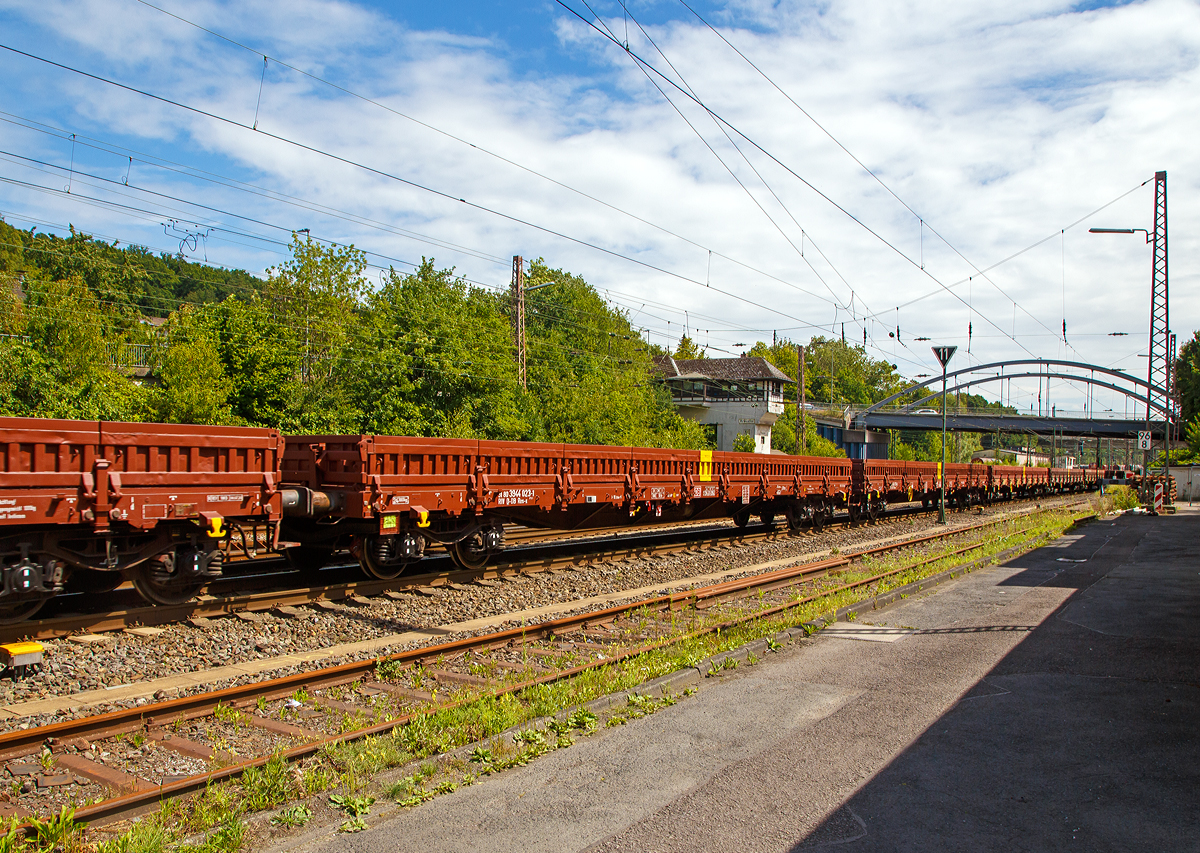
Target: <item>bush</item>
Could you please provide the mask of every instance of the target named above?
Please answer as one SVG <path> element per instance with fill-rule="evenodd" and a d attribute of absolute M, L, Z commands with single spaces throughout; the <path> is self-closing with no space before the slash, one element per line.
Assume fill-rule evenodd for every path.
<path fill-rule="evenodd" d="M 1119 510 L 1125 510 L 1135 508 L 1141 504 L 1136 493 L 1130 486 L 1113 485 L 1105 487 L 1105 495 L 1112 499 L 1114 509 Z"/>

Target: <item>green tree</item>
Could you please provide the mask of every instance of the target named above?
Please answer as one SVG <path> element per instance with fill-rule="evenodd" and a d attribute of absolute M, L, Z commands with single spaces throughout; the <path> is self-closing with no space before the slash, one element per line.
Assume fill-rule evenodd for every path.
<path fill-rule="evenodd" d="M 291 245 L 293 257 L 279 266 L 270 268 L 262 291 L 276 313 L 277 321 L 293 332 L 301 362 L 301 379 L 307 383 L 318 383 L 333 376 L 353 331 L 353 324 L 364 290 L 362 273 L 366 266 L 365 255 L 353 246 L 324 245 L 307 237 L 302 240 L 294 233 Z"/>
<path fill-rule="evenodd" d="M 25 281 L 24 332 L 36 348 L 57 364 L 68 381 L 82 381 L 107 363 L 104 334 L 109 319 L 97 300 L 81 278 L 73 276 L 65 280 Z"/>
<path fill-rule="evenodd" d="M 583 278 L 549 266 L 540 259 L 529 265 L 528 286 L 549 285 L 530 292 L 526 297 L 529 389 L 528 406 L 530 439 L 597 444 L 683 447 L 707 447 L 707 437 L 699 425 L 678 415 L 665 388 L 657 381 L 650 353 L 626 314 L 608 304 Z"/>
<path fill-rule="evenodd" d="M 1181 416 L 1184 423 L 1190 423 L 1200 411 L 1200 331 L 1196 331 L 1190 340 L 1186 341 L 1178 351 L 1175 363 L 1175 380 L 1177 395 L 1181 405 Z"/>
<path fill-rule="evenodd" d="M 301 391 L 299 377 L 301 362 L 295 335 L 279 319 L 264 297 L 254 292 L 248 299 L 229 297 L 217 304 L 207 305 L 198 311 L 196 320 L 205 327 L 207 335 L 216 348 L 228 387 L 227 402 L 234 417 L 247 424 L 299 431 L 301 420 L 299 414 Z"/>
<path fill-rule="evenodd" d="M 673 357 L 679 359 L 697 359 L 704 358 L 705 354 L 703 348 L 699 347 L 689 336 L 685 334 L 681 338 L 675 351 Z"/>
<path fill-rule="evenodd" d="M 778 419 L 772 429 L 772 448 L 791 454 L 796 453 L 796 404 L 786 404 L 783 413 Z M 810 417 L 805 417 L 805 431 L 806 440 L 802 455 L 834 458 L 845 457 L 845 452 L 837 445 L 818 434 L 815 420 Z"/>
<path fill-rule="evenodd" d="M 755 448 L 755 441 L 752 435 L 745 433 L 740 433 L 734 437 L 732 448 L 733 452 L 748 453 L 754 452 Z"/>
<path fill-rule="evenodd" d="M 410 275 L 400 276 L 393 269 L 378 292 L 370 296 L 345 373 L 350 397 L 361 416 L 361 429 L 384 433 L 455 437 L 519 438 L 525 430 L 509 326 L 501 311 L 501 296 L 470 285 L 450 270 L 436 270 L 433 261 L 424 258 L 420 267 Z"/>
<path fill-rule="evenodd" d="M 234 420 L 228 401 L 230 389 L 221 360 L 216 336 L 201 312 L 188 307 L 172 315 L 168 331 L 168 343 L 161 355 L 157 373 L 161 383 L 155 392 L 153 402 L 156 417 L 168 423 L 226 424 Z"/>
<path fill-rule="evenodd" d="M 847 343 L 840 340 L 816 336 L 805 346 L 805 375 L 807 400 L 815 402 L 829 402 L 834 405 L 846 404 L 866 404 L 878 401 L 902 389 L 906 384 L 894 365 L 886 360 L 871 358 L 864 347 Z M 758 342 L 747 352 L 749 356 L 763 357 L 788 376 L 798 381 L 799 376 L 797 344 L 784 337 L 773 343 Z"/>

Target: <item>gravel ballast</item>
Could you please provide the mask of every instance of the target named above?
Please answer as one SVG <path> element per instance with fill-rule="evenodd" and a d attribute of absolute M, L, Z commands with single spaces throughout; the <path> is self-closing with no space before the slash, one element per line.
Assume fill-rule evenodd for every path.
<path fill-rule="evenodd" d="M 742 577 L 760 563 L 789 558 L 818 559 L 835 548 L 842 552 L 942 529 L 933 515 L 908 516 L 886 524 L 827 528 L 822 532 L 746 544 L 553 571 L 506 576 L 503 580 L 440 587 L 434 596 L 416 592 L 375 596 L 366 603 L 327 603 L 290 609 L 288 613 L 264 612 L 175 624 L 150 637 L 116 631 L 86 644 L 70 638 L 43 641 L 46 659 L 41 670 L 20 681 L 0 680 L 0 705 L 11 705 L 309 651 L 457 623 L 486 616 L 496 616 L 628 590 L 685 582 L 690 578 L 747 567 Z M 142 698 L 39 716 L 15 717 L 0 721 L 0 731 L 31 727 L 74 717 L 143 704 L 150 700 Z M 1032 503 L 1003 505 L 949 516 L 950 530 L 1031 510 Z M 198 692 L 290 674 L 299 668 L 292 666 L 200 686 L 185 692 Z M 397 652 L 418 644 L 405 643 L 358 655 L 357 660 Z M 1041 501 L 1042 507 L 1078 502 L 1079 495 Z M 160 691 L 153 699 L 173 698 L 180 693 Z M 326 662 L 332 664 L 349 662 L 348 657 Z"/>

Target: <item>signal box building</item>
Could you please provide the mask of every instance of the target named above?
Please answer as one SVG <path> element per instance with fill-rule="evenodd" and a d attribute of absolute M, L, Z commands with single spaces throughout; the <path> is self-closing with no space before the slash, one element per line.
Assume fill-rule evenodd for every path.
<path fill-rule="evenodd" d="M 754 442 L 754 453 L 770 454 L 772 427 L 783 411 L 789 388 L 797 384 L 763 357 L 680 359 L 664 356 L 655 360 L 661 380 L 670 390 L 674 404 L 681 415 L 706 427 L 717 451 L 732 451 L 735 439 L 740 434 L 750 435 Z"/>

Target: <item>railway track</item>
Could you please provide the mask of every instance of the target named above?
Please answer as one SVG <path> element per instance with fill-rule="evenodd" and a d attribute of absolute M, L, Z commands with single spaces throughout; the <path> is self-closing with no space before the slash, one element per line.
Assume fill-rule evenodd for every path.
<path fill-rule="evenodd" d="M 0 797 L 0 814 L 20 817 L 32 811 L 54 810 L 69 787 L 73 803 L 93 801 L 77 810 L 75 819 L 101 825 L 151 810 L 164 799 L 188 795 L 277 761 L 318 761 L 333 746 L 385 734 L 433 712 L 465 706 L 483 696 L 513 696 L 644 654 L 840 595 L 870 599 L 888 580 L 949 557 L 970 563 L 973 554 L 1004 539 L 1003 525 L 1018 525 L 1051 509 L 1042 509 L 771 570 L 707 586 L 408 650 L 382 658 L 360 661 L 0 735 L 0 756 L 26 796 Z M 869 577 L 841 578 L 857 562 L 956 538 L 970 540 L 931 555 L 923 553 Z"/>
<path fill-rule="evenodd" d="M 534 573 L 634 559 L 806 536 L 806 532 L 790 533 L 785 526 L 737 528 L 730 523 L 694 522 L 662 528 L 645 529 L 613 528 L 576 533 L 520 529 L 511 532 L 511 541 L 522 543 L 506 551 L 493 565 L 479 571 L 455 568 L 447 557 L 429 559 L 436 569 L 387 581 L 362 578 L 343 582 L 294 584 L 297 576 L 280 557 L 261 558 L 252 572 L 226 578 L 212 584 L 206 594 L 179 605 L 146 605 L 132 589 L 119 589 L 102 596 L 63 596 L 52 603 L 49 617 L 0 627 L 0 644 L 26 639 L 47 640 L 81 633 L 94 634 L 231 615 L 238 612 L 261 612 L 322 602 L 358 602 L 378 596 L 502 577 L 516 573 Z M 845 526 L 883 526 L 931 512 L 915 505 L 892 508 L 874 522 L 837 518 Z M 329 565 L 320 575 L 360 575 L 357 563 L 345 562 Z M 87 612 L 60 612 L 86 603 Z"/>

